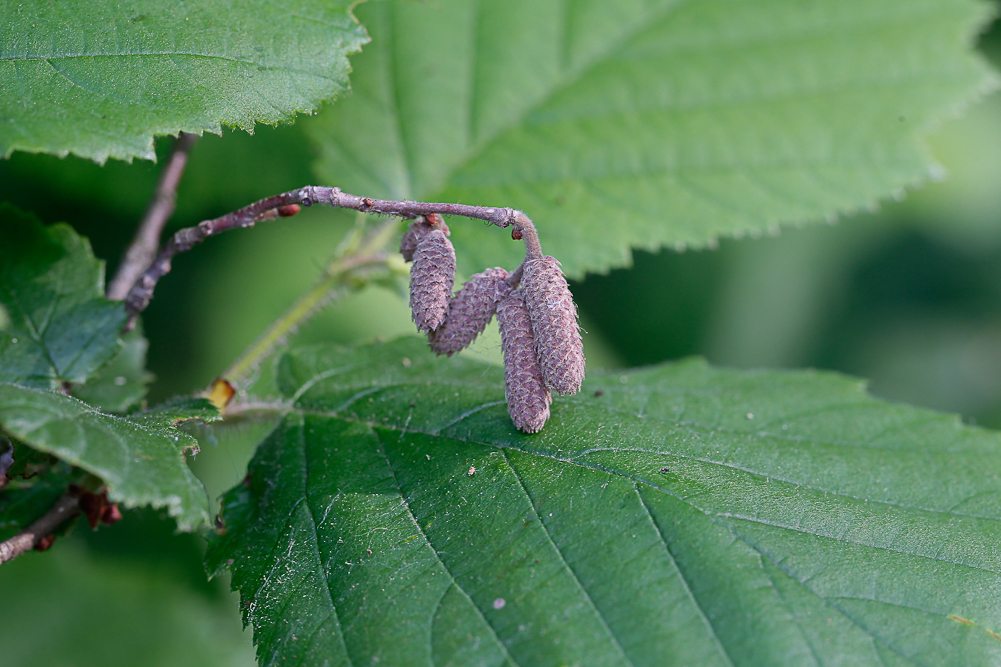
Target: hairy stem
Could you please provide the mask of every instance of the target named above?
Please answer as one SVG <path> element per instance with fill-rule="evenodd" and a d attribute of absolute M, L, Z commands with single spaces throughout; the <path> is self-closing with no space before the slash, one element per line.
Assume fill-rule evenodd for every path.
<path fill-rule="evenodd" d="M 47 513 L 33 523 L 25 530 L 0 544 L 0 563 L 6 562 L 27 551 L 34 549 L 42 539 L 49 535 L 62 523 L 80 513 L 79 501 L 76 496 L 69 494 L 64 494 Z"/>
<path fill-rule="evenodd" d="M 256 222 L 298 212 L 297 206 L 292 210 L 293 205 L 310 206 L 317 204 L 372 213 L 411 218 L 432 213 L 481 219 L 501 227 L 515 225 L 531 227 L 531 222 L 522 212 L 507 208 L 473 206 L 458 204 L 381 200 L 347 194 L 335 187 L 306 186 L 299 189 L 272 196 L 215 219 L 203 221 L 196 226 L 180 230 L 162 247 L 154 260 L 139 279 L 134 283 L 125 300 L 126 308 L 130 315 L 129 329 L 133 324 L 135 316 L 148 306 L 157 282 L 170 271 L 172 258 L 179 253 L 187 251 L 210 236 L 232 229 L 252 226 Z"/>
<path fill-rule="evenodd" d="M 389 255 L 383 250 L 396 230 L 396 224 L 390 223 L 382 225 L 362 241 L 356 237 L 349 240 L 329 264 L 320 280 L 304 294 L 277 320 L 223 373 L 222 378 L 234 384 L 238 382 L 259 365 L 272 351 L 292 334 L 325 304 L 338 296 L 338 289 L 356 277 L 359 270 L 388 266 Z"/>
<path fill-rule="evenodd" d="M 155 258 L 164 226 L 175 210 L 177 188 L 185 169 L 190 151 L 197 139 L 197 135 L 181 132 L 174 143 L 171 154 L 161 174 L 153 197 L 133 240 L 106 291 L 107 298 L 111 300 L 123 300 L 131 288 Z"/>

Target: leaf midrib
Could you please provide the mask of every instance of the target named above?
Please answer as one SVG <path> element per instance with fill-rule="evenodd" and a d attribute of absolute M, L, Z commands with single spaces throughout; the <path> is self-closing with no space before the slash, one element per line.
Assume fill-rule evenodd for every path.
<path fill-rule="evenodd" d="M 508 449 L 527 455 L 540 457 L 570 465 L 615 475 L 620 478 L 641 484 L 676 499 L 710 518 L 724 518 L 721 513 L 715 513 L 692 503 L 690 499 L 681 496 L 649 480 L 618 470 L 596 464 L 584 463 L 537 451 L 526 450 L 513 445 L 445 435 L 421 429 L 409 429 L 409 432 L 426 436 L 447 438 L 491 448 L 501 451 Z M 994 522 L 1001 522 L 1001 518 L 981 517 L 906 505 L 866 498 L 859 498 L 846 493 L 819 488 L 780 478 L 776 476 L 742 468 L 725 463 L 682 454 L 650 451 L 654 455 L 667 455 L 740 471 L 762 478 L 784 483 L 796 488 L 849 500 L 887 506 L 910 512 L 974 518 Z M 880 545 L 811 532 L 795 527 L 743 516 L 733 517 L 773 527 L 843 543 L 857 545 L 903 555 L 914 556 L 952 565 L 997 574 L 993 571 L 970 564 L 892 548 L 886 545 Z M 375 431 L 382 430 L 399 433 L 402 429 L 385 423 L 377 423 L 325 411 L 293 408 L 292 412 L 308 415 L 337 419 L 347 423 L 364 425 Z"/>
<path fill-rule="evenodd" d="M 723 519 L 728 518 L 697 506 L 684 498 L 647 480 L 616 470 L 608 469 L 601 466 L 584 464 L 539 452 L 527 451 L 512 445 L 499 445 L 495 443 L 455 437 L 459 441 L 493 448 L 502 451 L 509 449 L 528 455 L 534 455 L 568 464 L 609 473 L 632 482 L 638 497 L 645 508 L 647 508 L 637 485 L 641 484 L 646 487 L 676 499 L 702 514 L 748 546 L 761 556 L 766 558 L 799 585 L 803 587 L 824 604 L 836 611 L 871 638 L 907 660 L 912 660 L 890 642 L 854 618 L 829 599 L 795 577 L 771 556 Z M 966 567 L 996 575 L 997 573 L 967 564 L 898 550 L 885 546 L 863 543 L 810 532 L 792 527 L 761 521 L 746 517 L 735 517 L 751 522 L 764 524 L 782 529 L 811 535 L 847 544 L 853 544 L 886 551 L 892 553 L 913 556 L 960 567 Z M 468 593 L 459 585 L 451 571 L 441 559 L 432 542 L 417 523 L 410 505 L 407 501 L 402 487 L 396 477 L 395 470 L 387 456 L 386 463 L 393 477 L 395 484 L 409 516 L 419 531 L 427 547 L 433 554 L 458 590 L 468 598 Z M 347 423 L 364 425 L 368 427 L 384 456 L 383 443 L 380 431 L 396 433 L 401 430 L 395 427 L 324 412 L 298 409 L 291 411 L 304 415 L 314 415 L 340 420 Z M 546 536 L 563 561 L 564 566 L 584 592 L 594 611 L 616 645 L 621 650 L 618 638 L 608 625 L 603 615 L 597 607 L 567 562 L 563 553 L 546 530 Z M 686 576 L 679 567 L 678 572 L 696 607 L 708 623 L 713 636 L 726 659 L 732 664 L 729 654 L 720 642 L 715 626 L 705 616 L 701 604 L 692 591 Z M 478 606 L 472 603 L 508 657 L 514 664 L 518 664 L 510 655 L 495 629 L 483 615 Z M 522 494 L 534 511 L 535 506 L 524 485 L 504 454 L 505 458 L 518 480 Z M 802 627 L 797 623 L 797 628 L 804 642 L 815 656 L 813 646 L 802 631 Z M 452 437 L 417 429 L 410 432 L 433 437 Z M 318 549 L 319 538 L 310 505 L 310 516 L 313 521 L 313 536 Z M 658 528 L 657 532 L 664 547 L 670 552 L 669 545 Z M 323 572 L 322 561 L 318 558 L 321 573 Z M 787 603 L 780 597 L 780 603 Z M 811 488 L 801 485 L 795 485 L 804 488 Z M 771 576 L 765 571 L 765 576 Z"/>

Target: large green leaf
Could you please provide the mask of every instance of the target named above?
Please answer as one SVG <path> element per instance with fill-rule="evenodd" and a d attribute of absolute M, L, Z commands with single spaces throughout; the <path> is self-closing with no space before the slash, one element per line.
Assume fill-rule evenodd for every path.
<path fill-rule="evenodd" d="M 155 159 L 153 136 L 180 132 L 219 132 L 222 124 L 252 130 L 255 122 L 275 123 L 290 120 L 299 112 L 311 112 L 347 88 L 348 55 L 358 50 L 368 37 L 349 12 L 354 0 L 295 0 L 279 3 L 256 0 L 212 0 L 194 3 L 165 2 L 158 0 L 76 0 L 68 3 L 43 0 L 3 0 L 0 9 L 0 118 L 0 158 L 16 150 L 80 155 L 103 163 L 108 157 Z"/>
<path fill-rule="evenodd" d="M 87 240 L 62 223 L 46 227 L 34 216 L 0 202 L 0 304 L 7 310 L 9 322 L 0 333 L 0 382 L 15 382 L 29 386 L 58 389 L 65 383 L 81 383 L 90 379 L 98 368 L 113 357 L 119 346 L 118 335 L 127 317 L 122 303 L 104 300 L 104 265 L 94 257 Z"/>
<path fill-rule="evenodd" d="M 545 250 L 559 258 L 570 275 L 629 263 L 629 247 L 705 245 L 722 235 L 758 234 L 781 223 L 809 221 L 870 204 L 926 177 L 935 169 L 919 138 L 932 122 L 997 81 L 969 44 L 990 11 L 981 0 L 765 0 L 737 3 L 727 0 L 586 0 L 570 3 L 523 0 L 443 1 L 431 3 L 381 3 L 363 7 L 360 16 L 373 35 L 373 44 L 354 60 L 353 96 L 308 126 L 323 152 L 316 169 L 320 179 L 361 195 L 443 200 L 524 209 L 538 224 Z M 519 249 L 501 234 L 467 222 L 451 226 L 466 273 L 503 261 L 514 267 Z"/>
<path fill-rule="evenodd" d="M 819 372 L 744 372 L 712 369 L 699 359 L 610 375 L 592 374 L 577 397 L 556 400 L 550 422 L 537 437 L 515 432 L 505 412 L 501 369 L 461 358 L 433 359 L 421 340 L 408 339 L 356 349 L 325 347 L 294 352 L 282 362 L 281 385 L 293 406 L 251 462 L 248 478 L 224 497 L 224 529 L 209 548 L 210 569 L 231 568 L 263 664 L 498 665 L 988 665 L 1001 661 L 1001 564 L 1001 437 L 963 424 L 954 417 L 872 399 L 857 380 Z"/>
<path fill-rule="evenodd" d="M 186 419 L 212 419 L 216 413 L 206 401 L 196 401 L 175 405 L 125 418 L 106 415 L 76 399 L 59 394 L 0 383 L 0 429 L 36 450 L 51 454 L 100 478 L 107 484 L 109 499 L 129 507 L 148 505 L 166 508 L 176 519 L 180 530 L 193 530 L 208 522 L 208 501 L 204 488 L 188 467 L 185 458 L 185 450 L 197 449 L 197 440 L 175 427 Z"/>

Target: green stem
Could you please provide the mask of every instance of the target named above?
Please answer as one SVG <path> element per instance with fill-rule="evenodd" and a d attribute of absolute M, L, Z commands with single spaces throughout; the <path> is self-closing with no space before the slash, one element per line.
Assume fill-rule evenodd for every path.
<path fill-rule="evenodd" d="M 390 270 L 390 255 L 385 252 L 386 242 L 395 235 L 397 225 L 393 220 L 382 225 L 362 241 L 361 223 L 350 233 L 319 281 L 305 293 L 277 320 L 223 373 L 222 378 L 236 384 L 252 371 L 281 344 L 324 305 L 339 296 L 338 289 L 346 286 L 350 291 L 360 289 L 366 282 L 363 272 L 380 267 Z"/>

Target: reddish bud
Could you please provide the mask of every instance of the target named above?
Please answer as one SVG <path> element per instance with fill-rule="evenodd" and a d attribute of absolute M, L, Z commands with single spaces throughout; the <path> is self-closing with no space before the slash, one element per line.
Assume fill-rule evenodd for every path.
<path fill-rule="evenodd" d="M 92 493 L 79 487 L 73 486 L 70 491 L 78 497 L 79 506 L 82 514 L 86 517 L 88 523 L 92 529 L 96 530 L 101 521 L 105 511 L 109 504 L 107 498 L 106 491 L 99 494 Z"/>
<path fill-rule="evenodd" d="M 451 355 L 469 346 L 484 329 L 494 315 L 498 303 L 510 293 L 512 288 L 506 281 L 508 274 L 505 269 L 497 267 L 473 275 L 449 301 L 446 316 L 441 326 L 428 334 L 429 345 L 436 354 Z"/>
<path fill-rule="evenodd" d="M 51 548 L 53 544 L 56 539 L 56 535 L 53 533 L 40 538 L 34 548 L 35 551 L 44 552 Z"/>
<path fill-rule="evenodd" d="M 543 384 L 540 366 L 534 350 L 534 340 L 530 317 L 524 299 L 522 289 L 517 289 L 499 303 L 496 313 L 501 334 L 505 368 L 505 393 L 510 417 L 517 428 L 526 433 L 535 433 L 541 430 L 550 416 L 551 395 Z"/>
<path fill-rule="evenodd" d="M 117 504 L 118 503 L 109 503 L 104 509 L 101 516 L 101 523 L 107 525 L 111 525 L 121 520 L 123 516 Z"/>
<path fill-rule="evenodd" d="M 400 252 L 403 256 L 405 261 L 409 262 L 413 261 L 413 256 L 418 244 L 428 233 L 434 229 L 440 229 L 446 236 L 450 236 L 450 230 L 441 217 L 435 214 L 424 217 L 420 217 L 412 221 L 401 239 Z"/>
<path fill-rule="evenodd" d="M 514 240 L 523 240 L 523 234 L 521 230 L 514 228 L 511 233 L 511 238 Z"/>
<path fill-rule="evenodd" d="M 454 282 L 455 267 L 456 262 L 454 249 L 442 230 L 432 229 L 418 243 L 414 255 L 410 281 L 410 302 L 413 319 L 419 330 L 425 333 L 435 330 L 441 325 L 445 317 Z"/>
<path fill-rule="evenodd" d="M 561 395 L 574 394 L 579 391 L 585 372 L 585 361 L 577 318 L 577 310 L 558 261 L 551 257 L 547 256 L 537 260 L 526 260 L 521 285 L 534 332 L 535 350 L 538 357 L 544 381 L 548 388 Z"/>
<path fill-rule="evenodd" d="M 301 206 L 297 204 L 292 204 L 278 207 L 277 212 L 280 217 L 289 217 L 293 216 L 297 214 L 301 211 Z"/>

